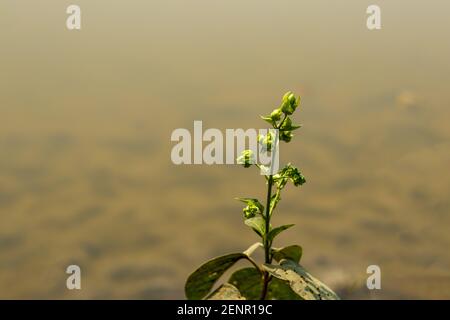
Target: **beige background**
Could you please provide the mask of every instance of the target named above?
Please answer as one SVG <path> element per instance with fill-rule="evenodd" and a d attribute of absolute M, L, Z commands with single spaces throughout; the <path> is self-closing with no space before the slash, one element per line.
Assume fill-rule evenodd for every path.
<path fill-rule="evenodd" d="M 282 148 L 282 158 L 298 165 L 309 181 L 301 189 L 287 188 L 274 223 L 296 223 L 296 227 L 279 237 L 277 245 L 300 243 L 304 248 L 303 264 L 347 298 L 450 298 L 449 170 L 450 154 L 449 105 L 450 57 L 450 6 L 448 1 L 376 1 L 382 8 L 382 31 L 370 32 L 365 28 L 366 7 L 374 1 L 135 1 L 33 1 L 1 0 L 0 11 L 0 298 L 183 298 L 184 279 L 198 264 L 213 256 L 246 248 L 257 239 L 241 222 L 241 205 L 232 199 L 237 196 L 264 196 L 264 185 L 258 172 L 234 166 L 174 166 L 170 160 L 170 133 L 176 128 L 184 127 L 192 130 L 193 120 L 203 120 L 205 128 L 259 128 L 265 125 L 257 117 L 272 110 L 287 89 L 303 94 L 302 108 L 295 118 L 304 125 L 292 143 Z M 365 287 L 365 269 L 372 263 L 382 268 L 382 291 L 370 293 Z M 74 2 L 82 7 L 82 31 L 65 30 L 66 7 Z M 67 291 L 65 268 L 73 263 L 82 267 L 82 291 Z"/>

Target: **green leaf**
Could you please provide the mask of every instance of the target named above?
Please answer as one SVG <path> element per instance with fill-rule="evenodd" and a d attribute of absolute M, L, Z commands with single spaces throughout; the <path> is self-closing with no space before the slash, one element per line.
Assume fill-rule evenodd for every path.
<path fill-rule="evenodd" d="M 245 268 L 237 271 L 230 277 L 229 282 L 234 285 L 247 300 L 259 300 L 262 293 L 262 289 L 263 279 L 260 272 L 254 268 Z M 266 299 L 287 300 L 295 300 L 299 298 L 285 282 L 276 278 L 272 278 L 269 284 Z"/>
<path fill-rule="evenodd" d="M 228 269 L 235 264 L 238 260 L 248 258 L 244 253 L 234 253 L 212 259 L 201 266 L 188 277 L 185 286 L 185 293 L 188 300 L 196 300 L 204 298 L 209 292 L 217 281 L 226 271 Z"/>
<path fill-rule="evenodd" d="M 260 116 L 262 120 L 266 121 L 267 122 L 273 126 L 277 125 L 276 124 L 276 122 L 269 116 Z"/>
<path fill-rule="evenodd" d="M 261 297 L 262 289 L 262 276 L 260 272 L 255 268 L 244 268 L 237 271 L 233 273 L 228 282 L 235 286 L 247 300 L 256 300 Z"/>
<path fill-rule="evenodd" d="M 289 284 L 284 281 L 277 278 L 273 277 L 270 281 L 268 289 L 268 293 L 267 295 L 268 299 L 279 300 L 301 300 L 301 298 L 290 288 Z"/>
<path fill-rule="evenodd" d="M 288 225 L 283 225 L 275 228 L 270 231 L 268 235 L 269 242 L 272 242 L 275 237 L 282 232 L 287 229 L 293 226 L 294 226 L 294 224 L 290 224 Z"/>
<path fill-rule="evenodd" d="M 270 214 L 271 216 L 278 203 L 281 199 L 281 195 L 280 190 L 276 190 L 278 191 L 273 195 L 271 196 L 270 207 Z"/>
<path fill-rule="evenodd" d="M 301 247 L 297 245 L 290 245 L 292 246 L 283 247 L 285 248 L 272 249 L 272 257 L 278 262 L 279 262 L 284 259 L 286 259 L 294 261 L 294 262 L 299 263 L 300 260 L 302 255 L 302 247 Z"/>
<path fill-rule="evenodd" d="M 228 283 L 224 283 L 212 293 L 212 294 L 207 297 L 208 300 L 245 300 L 245 299 L 240 293 L 238 289 L 234 286 Z"/>
<path fill-rule="evenodd" d="M 257 217 L 250 218 L 245 220 L 244 223 L 248 226 L 252 228 L 256 233 L 262 237 L 265 235 L 265 222 L 264 218 L 260 216 L 255 216 Z"/>
<path fill-rule="evenodd" d="M 290 117 L 287 117 L 280 128 L 280 131 L 293 131 L 300 128 L 302 126 L 300 125 L 293 125 L 291 120 Z"/>
<path fill-rule="evenodd" d="M 310 274 L 300 265 L 290 260 L 282 260 L 280 265 L 276 265 L 264 264 L 262 267 L 274 277 L 284 281 L 289 284 L 290 288 L 299 296 L 304 300 L 337 300 L 340 298 L 331 289 Z"/>

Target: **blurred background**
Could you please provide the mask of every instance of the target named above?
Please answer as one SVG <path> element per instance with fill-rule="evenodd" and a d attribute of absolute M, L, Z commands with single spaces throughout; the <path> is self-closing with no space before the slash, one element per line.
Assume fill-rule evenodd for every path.
<path fill-rule="evenodd" d="M 298 243 L 304 247 L 303 265 L 341 294 L 343 298 L 368 299 L 450 298 L 450 197 L 450 92 L 449 1 L 382 1 L 348 0 L 344 2 L 319 0 L 297 1 L 172 1 L 98 1 L 1 0 L 0 11 L 0 298 L 122 299 L 157 299 L 182 298 L 185 277 L 206 259 L 229 252 L 244 250 L 258 238 L 242 224 L 241 205 L 233 197 L 264 197 L 265 187 L 260 172 L 236 166 L 174 166 L 170 159 L 172 131 L 177 128 L 193 129 L 193 120 L 202 120 L 204 128 L 265 128 L 259 117 L 276 107 L 285 91 L 291 90 L 302 95 L 302 106 L 294 118 L 303 125 L 291 143 L 281 147 L 281 160 L 295 163 L 303 172 L 308 182 L 300 188 L 288 187 L 274 217 L 274 224 L 293 223 L 297 225 L 278 238 L 276 246 Z M 366 7 L 375 2 L 382 8 L 382 30 L 370 32 L 366 27 Z M 82 267 L 82 290 L 67 291 L 65 270 L 70 263 Z M 82 9 L 82 30 L 66 30 L 66 7 L 75 3 Z M 382 274 L 382 290 L 369 291 L 365 285 L 368 265 L 379 264 Z"/>

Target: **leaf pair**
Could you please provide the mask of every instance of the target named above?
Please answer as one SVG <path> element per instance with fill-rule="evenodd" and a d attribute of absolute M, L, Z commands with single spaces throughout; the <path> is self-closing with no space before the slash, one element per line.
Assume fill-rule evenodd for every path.
<path fill-rule="evenodd" d="M 185 285 L 185 293 L 187 298 L 191 300 L 196 300 L 205 298 L 222 275 L 238 261 L 244 259 L 250 260 L 249 255 L 261 244 L 257 243 L 252 245 L 246 253 L 232 253 L 209 260 L 192 273 L 188 278 Z M 298 262 L 300 259 L 302 250 L 300 246 L 291 246 L 285 248 L 277 249 L 273 249 L 272 253 L 275 260 L 281 259 L 292 258 Z M 215 293 L 215 297 L 223 296 L 227 292 L 233 291 L 231 287 L 225 287 Z M 261 272 L 255 268 L 251 268 L 259 274 L 259 282 L 261 283 Z"/>
<path fill-rule="evenodd" d="M 246 299 L 251 300 L 259 299 L 262 291 L 262 275 L 259 269 L 253 268 L 243 268 L 233 273 L 228 282 L 222 285 L 212 293 L 208 295 L 219 278 L 231 267 L 238 261 L 242 259 L 250 259 L 245 253 L 233 253 L 213 259 L 207 262 L 191 274 L 188 279 L 185 286 L 186 297 L 191 300 L 205 299 L 238 300 Z M 301 257 L 301 247 L 297 246 L 291 246 L 281 249 L 273 249 L 273 258 L 280 263 L 279 265 L 265 264 L 261 267 L 272 276 L 269 284 L 266 298 L 271 299 L 286 299 L 293 300 L 297 299 L 308 300 L 334 300 L 339 298 L 331 289 L 310 274 L 298 263 Z"/>
<path fill-rule="evenodd" d="M 260 216 L 255 216 L 257 217 L 250 218 L 245 220 L 244 222 L 247 226 L 251 227 L 262 239 L 266 234 L 266 229 L 265 220 L 264 218 Z M 272 229 L 271 225 L 269 225 L 270 230 L 267 236 L 268 240 L 270 244 L 272 243 L 275 237 L 285 230 L 293 226 L 294 226 L 294 224 L 290 224 L 288 225 L 283 225 Z"/>

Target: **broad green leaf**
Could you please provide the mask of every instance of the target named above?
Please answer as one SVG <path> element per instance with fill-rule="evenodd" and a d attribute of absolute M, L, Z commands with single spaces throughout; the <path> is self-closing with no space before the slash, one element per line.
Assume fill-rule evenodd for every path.
<path fill-rule="evenodd" d="M 255 216 L 257 217 L 250 218 L 245 220 L 244 223 L 248 226 L 252 228 L 256 233 L 262 237 L 264 236 L 265 232 L 265 219 L 260 216 Z"/>
<path fill-rule="evenodd" d="M 188 300 L 196 300 L 204 298 L 210 291 L 216 282 L 226 271 L 228 269 L 235 264 L 238 260 L 248 258 L 244 253 L 233 253 L 212 259 L 201 266 L 188 277 L 185 286 L 185 293 Z"/>
<path fill-rule="evenodd" d="M 261 298 L 263 278 L 259 271 L 255 268 L 245 268 L 237 271 L 230 277 L 229 282 L 234 285 L 247 300 L 258 300 Z M 294 300 L 299 299 L 299 296 L 294 293 L 287 283 L 276 278 L 272 278 L 269 285 L 266 299 L 271 300 L 271 299 L 280 300 Z"/>
<path fill-rule="evenodd" d="M 284 281 L 274 277 L 271 278 L 269 285 L 267 299 L 278 300 L 299 300 L 301 299 L 290 287 L 288 283 Z"/>
<path fill-rule="evenodd" d="M 262 291 L 262 275 L 257 269 L 253 267 L 254 268 L 244 268 L 237 271 L 233 273 L 228 282 L 235 286 L 247 300 L 256 300 L 260 298 Z"/>
<path fill-rule="evenodd" d="M 295 225 L 293 224 L 288 224 L 290 225 L 285 225 L 277 227 L 273 229 L 269 232 L 268 237 L 269 241 L 272 242 L 275 237 L 283 231 Z"/>
<path fill-rule="evenodd" d="M 282 248 L 273 248 L 272 251 L 272 257 L 278 262 L 279 262 L 284 259 L 291 260 L 297 263 L 299 263 L 300 260 L 302 255 L 302 247 L 301 247 L 297 245 L 292 245 Z"/>
<path fill-rule="evenodd" d="M 337 300 L 340 298 L 331 289 L 307 272 L 303 267 L 291 260 L 282 260 L 280 265 L 263 264 L 263 268 L 273 276 L 288 283 L 292 290 L 304 300 Z"/>
<path fill-rule="evenodd" d="M 228 283 L 224 283 L 211 294 L 211 295 L 206 298 L 209 300 L 245 300 L 245 299 L 240 293 L 238 289 L 234 286 Z"/>

